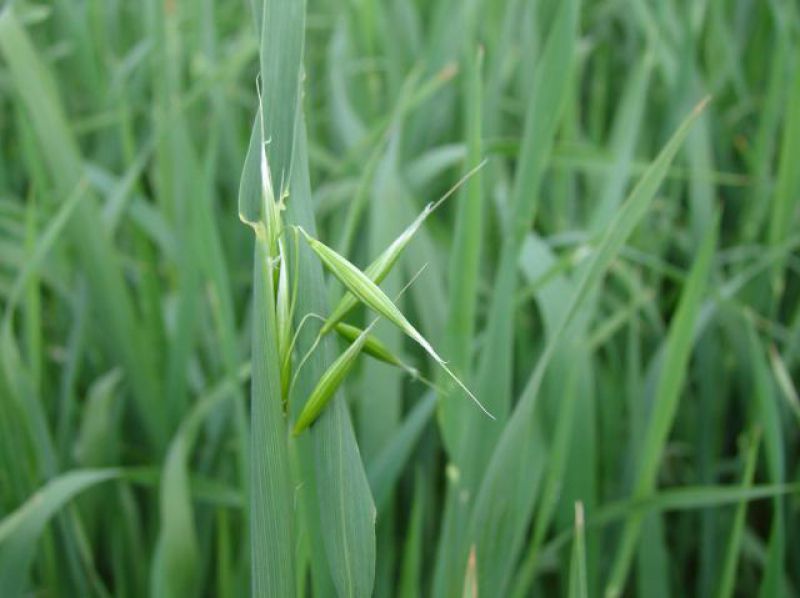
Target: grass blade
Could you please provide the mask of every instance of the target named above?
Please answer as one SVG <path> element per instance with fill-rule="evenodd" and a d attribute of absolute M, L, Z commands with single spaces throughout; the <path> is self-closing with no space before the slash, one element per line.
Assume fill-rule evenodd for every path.
<path fill-rule="evenodd" d="M 470 370 L 476 322 L 479 277 L 485 207 L 483 197 L 483 178 L 479 173 L 466 183 L 456 216 L 454 237 L 449 270 L 450 290 L 450 303 L 446 328 L 445 345 L 451 357 L 451 366 L 455 372 L 466 375 Z M 472 48 L 467 53 L 467 108 L 468 112 L 466 128 L 467 144 L 467 164 L 474 163 L 480 160 L 482 151 L 482 77 L 484 54 L 483 48 L 479 48 L 472 56 Z M 439 407 L 441 415 L 439 419 L 445 443 L 451 455 L 458 455 L 463 438 L 461 433 L 465 432 L 463 405 L 448 394 L 443 394 Z"/>
<path fill-rule="evenodd" d="M 679 305 L 668 335 L 665 354 L 654 399 L 654 409 L 649 422 L 639 462 L 634 489 L 634 497 L 641 498 L 654 491 L 659 466 L 666 442 L 674 420 L 682 387 L 687 375 L 688 363 L 693 340 L 693 329 L 710 269 L 717 238 L 716 225 L 706 235 L 682 293 Z M 642 523 L 642 517 L 633 516 L 626 521 L 606 591 L 606 596 L 618 596 L 622 592 Z"/>
<path fill-rule="evenodd" d="M 363 596 L 371 594 L 375 572 L 375 508 L 343 394 L 339 391 L 309 434 L 298 438 L 302 464 L 306 476 L 304 493 L 316 514 L 308 520 L 312 550 L 312 571 L 327 562 L 329 574 L 340 596 Z M 312 210 L 304 120 L 300 115 L 291 196 L 287 204 L 288 221 L 313 232 L 315 225 Z M 299 272 L 296 320 L 300 320 L 304 313 L 326 313 L 326 288 L 320 263 L 311 251 L 301 245 L 298 261 Z M 295 416 L 312 389 L 310 384 L 322 375 L 334 358 L 334 346 L 332 337 L 324 337 L 306 367 L 307 376 L 301 377 L 289 402 Z M 298 351 L 306 352 L 317 336 L 310 328 L 299 336 Z M 325 583 L 317 575 L 316 584 Z M 315 593 L 326 592 L 315 587 Z M 309 444 L 303 444 L 307 436 Z"/>
<path fill-rule="evenodd" d="M 568 595 L 572 598 L 588 598 L 588 593 L 586 567 L 585 536 L 584 530 L 585 526 L 585 520 L 583 506 L 580 502 L 575 504 L 575 536 L 573 542 L 573 548 L 570 566 L 570 579 Z"/>
<path fill-rule="evenodd" d="M 388 500 L 423 431 L 433 416 L 436 404 L 436 398 L 431 394 L 426 394 L 420 401 L 402 423 L 393 437 L 388 440 L 383 448 L 368 465 L 367 471 L 377 508 L 380 513 Z"/>
<path fill-rule="evenodd" d="M 7 596 L 17 596 L 22 594 L 26 583 L 37 542 L 49 520 L 65 506 L 77 494 L 97 484 L 119 477 L 122 471 L 115 469 L 100 469 L 69 472 L 53 479 L 18 509 L 4 518 L 0 523 L 0 591 Z"/>
<path fill-rule="evenodd" d="M 486 395 L 490 408 L 497 411 L 501 421 L 505 420 L 511 404 L 512 349 L 511 344 L 518 257 L 524 238 L 535 218 L 544 170 L 572 81 L 572 72 L 575 62 L 579 0 L 570 0 L 560 4 L 535 72 L 531 97 L 527 109 L 519 161 L 524 167 L 519 169 L 515 178 L 496 278 L 489 313 L 486 346 L 479 366 L 478 379 L 479 395 Z M 463 461 L 479 471 L 488 458 L 499 433 L 499 426 L 480 435 L 481 440 L 468 455 L 461 456 Z M 474 419 L 468 423 L 473 430 L 476 423 Z"/>
<path fill-rule="evenodd" d="M 254 595 L 293 595 L 295 578 L 292 559 L 293 537 L 293 502 L 288 454 L 286 423 L 282 408 L 279 356 L 277 344 L 273 282 L 266 239 L 260 238 L 255 242 L 253 303 L 254 322 L 252 342 L 251 429 L 251 488 L 250 507 L 251 529 L 252 591 Z M 251 176 L 260 176 L 256 171 Z"/>
<path fill-rule="evenodd" d="M 196 403 L 179 428 L 168 449 L 161 478 L 160 501 L 160 526 L 151 574 L 151 594 L 155 596 L 194 596 L 200 591 L 201 561 L 200 547 L 194 519 L 193 501 L 189 467 L 190 457 L 201 424 L 222 402 L 239 397 L 236 380 L 226 380 Z M 247 367 L 239 374 L 247 374 Z"/>
<path fill-rule="evenodd" d="M 535 404 L 548 363 L 561 342 L 569 337 L 568 328 L 579 309 L 599 284 L 607 269 L 646 212 L 678 149 L 706 102 L 702 102 L 681 125 L 634 189 L 607 229 L 590 262 L 583 271 L 573 296 L 569 298 L 563 319 L 554 326 L 553 336 L 549 340 L 495 449 L 477 497 L 471 524 L 479 555 L 479 567 L 485 567 L 485 571 L 479 571 L 479 581 L 488 588 L 503 588 L 508 581 L 510 570 L 523 539 L 522 533 L 530 519 L 534 501 L 536 488 L 516 473 L 526 469 L 525 460 L 530 459 L 530 448 Z M 511 501 L 497 502 L 499 496 L 511 496 Z"/>
<path fill-rule="evenodd" d="M 108 352 L 123 364 L 137 403 L 139 415 L 154 446 L 163 447 L 166 443 L 166 418 L 160 416 L 164 408 L 153 367 L 142 344 L 143 340 L 138 329 L 130 296 L 126 289 L 117 253 L 106 234 L 94 198 L 90 197 L 77 206 L 69 224 L 70 237 L 79 253 L 88 278 L 92 301 L 102 317 L 96 319 L 106 323 L 100 337 L 106 340 Z M 12 5 L 6 5 L 0 13 L 0 49 L 9 67 L 11 79 L 31 117 L 39 144 L 47 150 L 42 153 L 60 194 L 65 197 L 78 185 L 83 169 L 82 157 L 69 127 L 50 75 L 34 48 L 28 35 L 17 19 Z M 60 151 L 48 151 L 57 147 Z"/>
<path fill-rule="evenodd" d="M 717 598 L 732 598 L 735 586 L 737 565 L 742 542 L 742 533 L 745 526 L 745 519 L 747 503 L 743 500 L 736 509 L 721 573 Z M 744 470 L 741 488 L 746 489 L 752 487 L 757 462 L 757 458 L 760 439 L 760 434 L 757 429 L 750 435 L 749 444 L 742 448 L 745 452 Z"/>

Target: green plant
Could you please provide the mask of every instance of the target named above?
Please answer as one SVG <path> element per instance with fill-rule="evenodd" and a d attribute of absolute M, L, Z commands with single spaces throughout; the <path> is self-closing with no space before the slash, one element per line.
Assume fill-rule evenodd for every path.
<path fill-rule="evenodd" d="M 800 117 L 800 12 L 794 2 L 707 1 L 483 0 L 302 1 L 13 0 L 0 10 L 0 596 L 405 596 L 797 595 L 800 580 L 797 375 L 800 370 L 800 177 L 797 170 Z"/>

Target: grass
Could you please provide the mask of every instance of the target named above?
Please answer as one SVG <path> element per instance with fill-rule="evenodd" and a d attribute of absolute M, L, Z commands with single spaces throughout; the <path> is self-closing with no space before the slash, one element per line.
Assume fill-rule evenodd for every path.
<path fill-rule="evenodd" d="M 0 12 L 0 596 L 523 596 L 714 595 L 797 596 L 800 591 L 800 473 L 797 387 L 800 370 L 800 135 L 800 12 L 792 1 L 606 2 L 594 0 L 345 2 L 338 0 L 247 2 L 16 0 Z"/>

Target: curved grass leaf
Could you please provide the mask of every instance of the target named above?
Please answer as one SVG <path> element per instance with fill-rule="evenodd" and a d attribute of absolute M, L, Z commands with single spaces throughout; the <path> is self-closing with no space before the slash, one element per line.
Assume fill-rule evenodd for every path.
<path fill-rule="evenodd" d="M 15 511 L 6 516 L 0 523 L 0 593 L 4 596 L 18 596 L 23 593 L 38 540 L 51 518 L 79 493 L 98 484 L 121 476 L 122 471 L 118 469 L 97 469 L 93 470 L 79 470 L 63 474 L 49 482 Z"/>
<path fill-rule="evenodd" d="M 557 129 L 565 107 L 577 58 L 576 54 L 579 0 L 568 0 L 558 4 L 546 35 L 546 41 L 536 63 L 526 102 L 524 127 L 508 207 L 500 213 L 502 239 L 499 260 L 490 283 L 491 292 L 482 350 L 473 379 L 479 396 L 485 397 L 488 407 L 504 425 L 512 402 L 512 389 L 514 321 L 518 260 L 524 237 L 534 222 L 540 196 L 541 183 Z M 454 408 L 450 399 L 450 409 L 442 412 L 446 441 L 458 451 L 453 458 L 461 471 L 464 489 L 474 496 L 504 426 L 489 426 L 462 407 Z M 461 572 L 471 538 L 459 541 L 449 541 L 443 548 L 449 555 L 441 560 L 439 577 L 446 580 L 450 593 L 461 580 L 456 572 Z M 507 3 L 506 16 L 514 22 L 525 17 L 525 3 Z M 487 549 L 477 543 L 478 567 L 492 568 L 491 558 L 483 552 Z M 479 583 L 501 593 L 505 590 L 479 571 Z M 491 90 L 492 74 L 487 72 L 487 107 L 495 101 Z M 468 527 L 467 521 L 459 521 L 453 526 L 462 532 Z"/>
<path fill-rule="evenodd" d="M 568 0 L 560 4 L 540 57 L 537 63 L 526 115 L 521 147 L 518 160 L 521 167 L 517 169 L 510 200 L 511 204 L 504 223 L 503 242 L 489 310 L 485 346 L 479 366 L 477 382 L 480 396 L 486 396 L 490 407 L 504 422 L 511 404 L 511 391 L 513 320 L 518 258 L 524 238 L 534 221 L 540 196 L 540 187 L 545 167 L 566 102 L 572 81 L 572 72 L 576 62 L 577 28 L 580 0 Z M 499 426 L 479 435 L 480 440 L 465 447 L 468 452 L 460 457 L 464 466 L 480 470 L 484 465 L 500 432 Z M 474 417 L 469 423 L 471 431 L 476 429 Z M 479 553 L 479 564 L 484 560 Z M 475 480 L 471 474 L 467 478 Z"/>
<path fill-rule="evenodd" d="M 449 265 L 450 297 L 448 314 L 445 329 L 445 342 L 454 372 L 466 374 L 470 369 L 476 324 L 482 241 L 485 209 L 482 176 L 477 175 L 465 184 L 462 198 L 457 207 L 453 244 Z M 467 164 L 479 161 L 482 151 L 482 104 L 483 89 L 482 78 L 484 51 L 481 46 L 477 51 L 467 50 L 467 81 L 465 82 L 467 103 L 466 135 L 467 139 Z M 465 432 L 463 404 L 454 401 L 452 395 L 444 392 L 439 403 L 440 415 L 439 419 L 444 440 L 450 454 L 454 456 L 459 454 Z"/>
<path fill-rule="evenodd" d="M 195 527 L 191 479 L 189 469 L 190 456 L 201 424 L 221 402 L 238 397 L 238 380 L 226 380 L 197 402 L 182 423 L 168 449 L 161 479 L 160 496 L 160 528 L 155 550 L 151 575 L 151 592 L 153 596 L 176 597 L 189 597 L 197 594 L 200 589 L 201 574 L 200 547 Z M 239 374 L 247 374 L 248 367 Z"/>
<path fill-rule="evenodd" d="M 305 529 L 309 536 L 311 574 L 314 594 L 329 595 L 332 580 L 341 596 L 366 596 L 372 591 L 375 562 L 374 508 L 346 407 L 338 393 L 310 434 L 299 438 L 297 444 L 303 491 L 294 494 L 303 510 Z M 271 175 L 281 200 L 290 192 L 285 216 L 288 222 L 314 230 L 305 128 L 300 95 L 306 24 L 304 0 L 255 1 L 256 26 L 260 33 L 259 57 L 263 95 L 260 99 L 264 135 L 260 142 L 269 141 L 266 150 Z M 306 313 L 326 313 L 325 290 L 320 267 L 311 256 L 300 252 L 297 258 L 297 313 L 300 320 Z M 259 559 L 280 553 L 280 559 L 292 559 L 296 546 L 286 537 L 278 539 L 264 535 L 253 546 L 253 557 Z M 333 345 L 323 341 L 318 352 L 312 356 L 307 371 L 312 380 L 320 377 L 333 357 Z M 301 401 L 295 397 L 306 396 L 311 389 L 302 379 L 289 400 L 289 408 L 295 415 Z M 254 587 L 255 595 L 292 596 L 291 592 L 272 592 Z M 310 347 L 305 335 L 299 336 L 298 350 L 302 352 Z M 253 517 L 256 525 L 269 524 L 269 518 Z"/>

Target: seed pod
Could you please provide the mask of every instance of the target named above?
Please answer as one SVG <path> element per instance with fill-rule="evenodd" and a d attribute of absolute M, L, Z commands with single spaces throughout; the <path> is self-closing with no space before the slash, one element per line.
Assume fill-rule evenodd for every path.
<path fill-rule="evenodd" d="M 412 224 L 394 241 L 364 270 L 364 274 L 377 284 L 383 281 L 397 261 L 403 251 L 423 222 L 432 211 L 432 204 L 427 206 Z M 320 334 L 326 334 L 336 326 L 359 301 L 353 294 L 348 292 L 341 299 L 323 326 Z"/>
<path fill-rule="evenodd" d="M 434 211 L 460 187 L 464 182 L 485 164 L 485 160 L 467 173 L 436 202 L 428 204 L 420 214 L 365 270 L 364 274 L 377 285 L 382 282 L 394 266 L 405 248 L 430 214 Z M 331 331 L 358 302 L 357 298 L 351 293 L 345 293 L 331 314 L 321 330 L 322 335 L 326 334 Z"/>
<path fill-rule="evenodd" d="M 397 357 L 378 339 L 373 335 L 369 334 L 362 351 L 367 354 L 382 362 L 409 370 L 409 366 L 407 366 Z M 351 343 L 353 342 L 364 332 L 357 327 L 344 323 L 339 322 L 335 327 L 336 332 L 344 339 Z"/>
<path fill-rule="evenodd" d="M 365 329 L 345 351 L 334 361 L 321 377 L 305 404 L 293 428 L 293 434 L 296 436 L 313 423 L 341 385 L 347 375 L 354 365 L 358 356 L 366 344 L 369 333 L 374 323 Z"/>
<path fill-rule="evenodd" d="M 302 228 L 298 228 L 311 248 L 318 256 L 326 267 L 356 298 L 394 324 L 423 348 L 453 380 L 490 418 L 495 419 L 451 370 L 419 331 L 413 326 L 385 293 L 363 272 L 345 258 L 326 245 L 310 236 Z"/>

